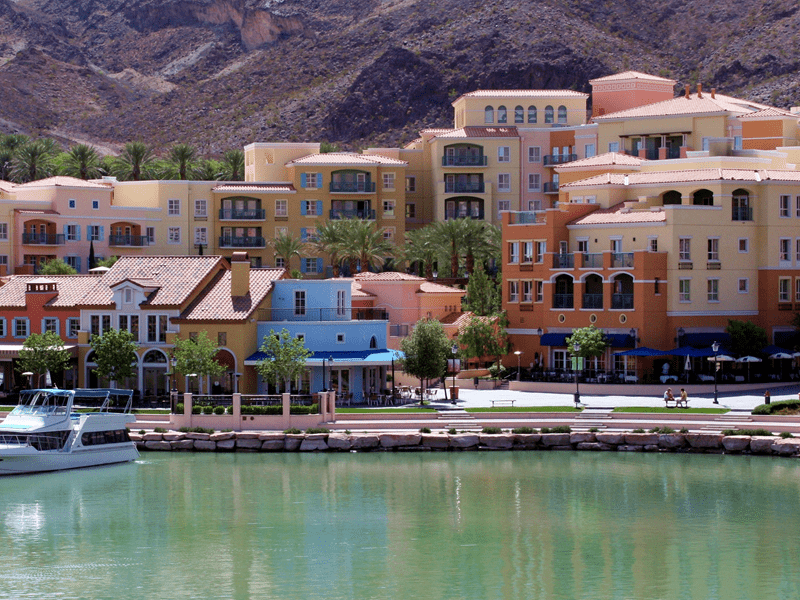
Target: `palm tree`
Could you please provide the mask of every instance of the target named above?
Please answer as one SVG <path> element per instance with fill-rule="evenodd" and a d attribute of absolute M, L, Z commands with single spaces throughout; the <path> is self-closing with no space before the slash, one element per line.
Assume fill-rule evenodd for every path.
<path fill-rule="evenodd" d="M 271 242 L 276 257 L 283 258 L 284 262 L 285 268 L 290 269 L 290 261 L 293 256 L 301 257 L 307 252 L 307 245 L 300 240 L 288 234 L 282 232 Z"/>
<path fill-rule="evenodd" d="M 194 176 L 203 181 L 211 181 L 220 179 L 222 176 L 223 167 L 221 163 L 212 159 L 205 159 L 200 161 L 195 169 Z"/>
<path fill-rule="evenodd" d="M 38 139 L 18 147 L 14 154 L 12 176 L 14 180 L 21 183 L 38 180 L 52 175 L 54 168 L 54 150 L 55 144 L 52 140 Z"/>
<path fill-rule="evenodd" d="M 194 163 L 196 156 L 196 149 L 192 146 L 187 144 L 179 143 L 172 147 L 169 153 L 169 174 L 172 179 L 176 174 L 178 179 L 183 180 L 187 180 L 194 169 Z"/>
<path fill-rule="evenodd" d="M 445 221 L 433 224 L 433 229 L 435 237 L 441 246 L 448 249 L 450 257 L 450 265 L 451 277 L 458 277 L 460 257 L 466 243 L 467 227 L 464 222 L 470 219 L 450 219 Z"/>
<path fill-rule="evenodd" d="M 85 144 L 78 144 L 71 147 L 68 152 L 63 155 L 61 170 L 62 174 L 86 180 L 96 178 L 102 175 L 102 171 L 100 158 L 96 151 L 91 147 Z"/>
<path fill-rule="evenodd" d="M 147 176 L 150 168 L 154 164 L 155 158 L 152 148 L 141 142 L 128 142 L 125 146 L 121 154 L 116 161 L 115 173 L 118 179 L 125 181 L 128 180 L 137 181 L 141 180 Z"/>
<path fill-rule="evenodd" d="M 481 263 L 495 259 L 498 264 L 501 260 L 498 255 L 500 251 L 501 235 L 499 228 L 491 224 L 479 220 L 463 219 L 463 246 L 465 253 L 465 265 L 467 274 L 471 276 L 474 271 L 476 259 Z"/>
<path fill-rule="evenodd" d="M 27 143 L 29 138 L 22 134 L 8 134 L 10 135 L 0 136 L 0 180 L 11 180 L 14 162 L 14 157 L 16 150 Z"/>
<path fill-rule="evenodd" d="M 418 262 L 422 264 L 426 278 L 433 279 L 433 266 L 439 253 L 439 247 L 434 237 L 433 230 L 430 226 L 419 229 L 406 231 L 405 236 L 405 244 L 403 248 L 403 256 L 404 260 L 410 263 Z"/>
<path fill-rule="evenodd" d="M 328 254 L 334 277 L 339 277 L 341 255 L 348 239 L 348 235 L 350 224 L 347 220 L 335 220 L 320 221 L 316 225 L 316 236 L 314 240 L 311 244 L 319 254 Z"/>
<path fill-rule="evenodd" d="M 346 220 L 347 226 L 347 240 L 346 245 L 342 247 L 341 254 L 350 264 L 351 274 L 355 273 L 356 262 L 360 263 L 360 272 L 366 272 L 374 265 L 384 265 L 386 258 L 395 255 L 395 246 L 384 237 L 384 228 L 376 229 L 371 221 L 357 219 Z"/>
<path fill-rule="evenodd" d="M 226 151 L 223 155 L 222 163 L 224 170 L 224 175 L 223 179 L 230 181 L 242 181 L 244 178 L 244 154 L 242 150 L 236 149 Z"/>

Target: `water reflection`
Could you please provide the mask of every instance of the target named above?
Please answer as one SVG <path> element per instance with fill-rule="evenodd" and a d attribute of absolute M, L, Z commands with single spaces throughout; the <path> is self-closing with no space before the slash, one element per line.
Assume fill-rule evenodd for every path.
<path fill-rule="evenodd" d="M 124 588 L 126 598 L 148 598 L 168 585 L 170 596 L 204 598 L 513 598 L 756 598 L 769 589 L 786 598 L 800 597 L 796 508 L 800 489 L 797 462 L 763 457 L 566 453 L 552 453 L 183 455 L 149 455 L 140 464 L 0 480 L 0 510 L 7 572 L 0 598 L 14 598 L 33 593 L 39 598 L 105 598 Z"/>

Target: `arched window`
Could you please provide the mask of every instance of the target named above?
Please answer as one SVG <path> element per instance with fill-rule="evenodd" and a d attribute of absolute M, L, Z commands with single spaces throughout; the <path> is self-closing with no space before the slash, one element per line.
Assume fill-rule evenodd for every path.
<path fill-rule="evenodd" d="M 524 123 L 524 110 L 522 106 L 516 106 L 515 109 L 515 113 L 514 122 L 518 124 Z"/>
<path fill-rule="evenodd" d="M 377 347 L 377 341 L 375 336 L 372 336 L 370 342 L 370 349 L 376 349 Z"/>
<path fill-rule="evenodd" d="M 737 221 L 748 221 L 752 220 L 752 207 L 750 206 L 749 195 L 748 191 L 740 188 L 735 190 L 732 194 L 732 220 Z"/>
<path fill-rule="evenodd" d="M 552 106 L 549 105 L 545 107 L 545 123 L 553 123 L 554 121 L 554 110 Z"/>
<path fill-rule="evenodd" d="M 528 107 L 528 111 L 527 122 L 530 123 L 537 123 L 538 117 L 537 110 L 537 106 L 532 105 Z"/>
<path fill-rule="evenodd" d="M 166 363 L 167 361 L 166 355 L 164 353 L 157 350 L 150 350 L 145 354 L 143 359 L 143 363 Z"/>
<path fill-rule="evenodd" d="M 693 205 L 714 206 L 713 192 L 707 189 L 701 189 L 694 192 L 693 197 Z"/>
<path fill-rule="evenodd" d="M 486 124 L 494 123 L 494 108 L 491 106 L 486 106 L 485 109 L 485 116 L 484 120 Z"/>
<path fill-rule="evenodd" d="M 561 124 L 566 124 L 567 122 L 567 110 L 565 106 L 562 105 L 558 107 L 558 123 Z"/>
<path fill-rule="evenodd" d="M 673 190 L 664 193 L 663 198 L 663 205 L 680 205 L 682 202 L 682 196 L 680 192 Z"/>
<path fill-rule="evenodd" d="M 507 123 L 507 111 L 505 106 L 502 105 L 498 107 L 497 116 L 497 122 L 500 123 Z"/>

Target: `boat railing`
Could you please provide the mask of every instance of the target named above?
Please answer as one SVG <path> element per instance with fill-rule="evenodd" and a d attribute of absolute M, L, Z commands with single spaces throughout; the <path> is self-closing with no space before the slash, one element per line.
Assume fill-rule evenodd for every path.
<path fill-rule="evenodd" d="M 74 390 L 74 399 L 73 406 L 76 408 L 94 408 L 98 412 L 130 413 L 133 399 L 133 390 L 106 388 L 88 389 L 84 388 Z"/>
<path fill-rule="evenodd" d="M 46 451 L 59 450 L 63 448 L 70 432 L 68 431 L 59 431 L 50 433 L 18 434 L 0 434 L 0 444 L 8 446 L 31 447 L 35 448 L 40 451 Z"/>

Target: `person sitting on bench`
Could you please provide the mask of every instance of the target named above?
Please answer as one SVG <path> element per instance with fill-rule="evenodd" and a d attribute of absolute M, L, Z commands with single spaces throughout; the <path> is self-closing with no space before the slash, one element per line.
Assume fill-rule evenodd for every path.
<path fill-rule="evenodd" d="M 664 398 L 666 406 L 669 407 L 669 403 L 675 401 L 671 388 L 667 388 L 667 389 L 664 394 Z"/>
<path fill-rule="evenodd" d="M 682 404 L 686 408 L 688 408 L 688 395 L 684 388 L 680 388 L 680 397 L 676 401 L 676 407 L 680 407 Z"/>

